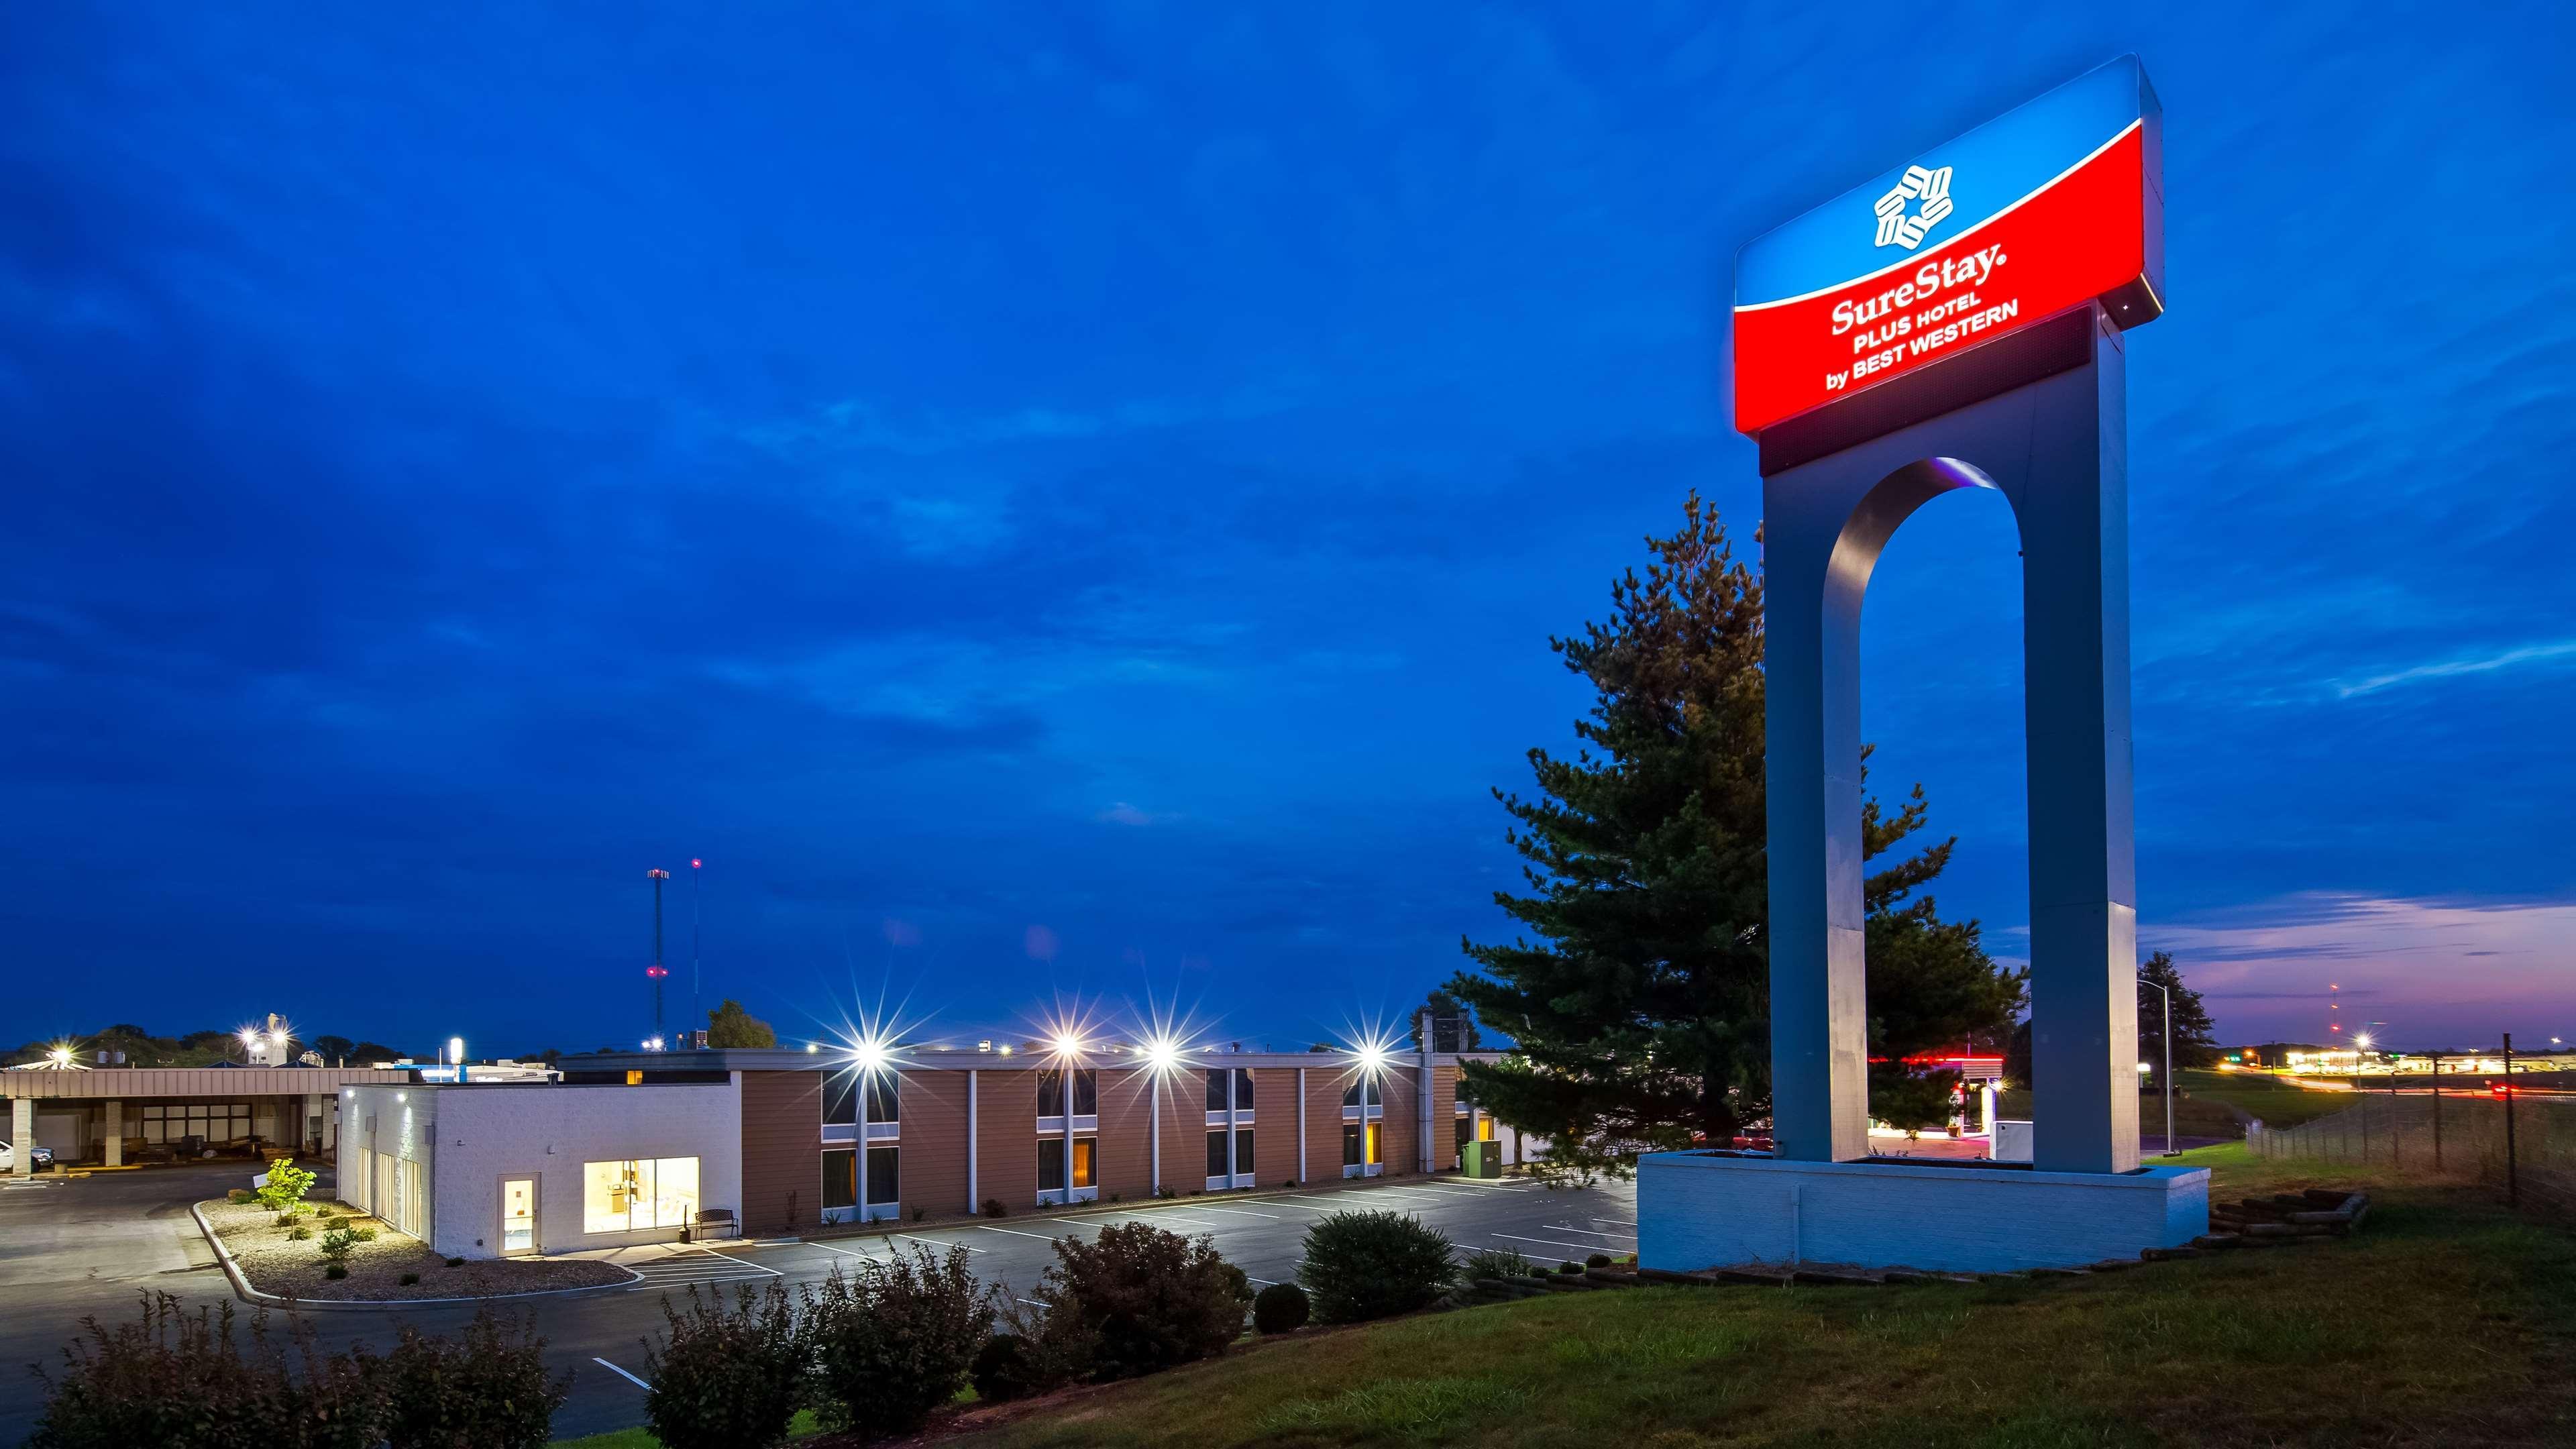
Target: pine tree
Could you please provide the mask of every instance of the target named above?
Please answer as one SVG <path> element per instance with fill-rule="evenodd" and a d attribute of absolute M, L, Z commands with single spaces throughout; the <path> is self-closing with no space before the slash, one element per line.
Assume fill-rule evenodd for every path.
<path fill-rule="evenodd" d="M 1458 973 L 1448 989 L 1517 1043 L 1514 1059 L 1467 1068 L 1473 1092 L 1507 1124 L 1551 1138 L 1551 1169 L 1573 1176 L 1624 1175 L 1636 1151 L 1726 1141 L 1770 1110 L 1761 589 L 1750 568 L 1736 560 L 1718 515 L 1693 494 L 1676 535 L 1646 540 L 1654 561 L 1613 582 L 1611 620 L 1549 644 L 1597 692 L 1573 760 L 1531 750 L 1537 796 L 1493 792 L 1518 825 L 1508 833 L 1533 894 L 1494 897 L 1537 941 L 1462 946 L 1481 970 Z M 1947 842 L 1904 855 L 1867 878 L 1873 1047 L 1902 1055 L 1942 1043 L 1959 1024 L 2000 1028 L 2019 986 L 1983 956 L 1975 924 L 1943 924 L 1920 891 L 1948 862 Z M 1921 828 L 1927 810 L 1919 787 L 1893 816 L 1864 802 L 1864 852 L 1877 860 Z M 1881 1073 L 1901 1112 L 1920 1095 L 1900 1065 Z"/>
<path fill-rule="evenodd" d="M 2177 1071 L 2207 1066 L 2218 1056 L 2214 1024 L 2203 1003 L 2200 993 L 2186 986 L 2171 953 L 2160 950 L 2151 954 L 2138 968 L 2141 980 L 2165 987 L 2171 1001 L 2173 1063 Z M 2162 1090 L 2160 1075 L 2164 1058 L 2164 997 L 2141 986 L 2137 1013 L 2139 1060 L 2150 1064 L 2152 1070 L 2144 1079 L 2152 1090 Z"/>

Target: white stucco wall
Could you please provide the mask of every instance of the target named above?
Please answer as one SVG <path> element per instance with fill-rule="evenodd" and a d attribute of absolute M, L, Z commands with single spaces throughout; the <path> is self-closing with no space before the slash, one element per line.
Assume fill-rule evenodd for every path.
<path fill-rule="evenodd" d="M 1822 1163 L 1669 1151 L 1640 1156 L 1636 1181 L 1641 1265 L 1679 1272 L 1751 1264 L 1826 1263 L 1971 1272 L 1997 1272 L 2135 1258 L 2142 1248 L 2180 1246 L 2208 1231 L 2208 1169 L 2159 1166 L 2111 1175 L 1872 1161 Z"/>
<path fill-rule="evenodd" d="M 533 1177 L 538 1182 L 538 1247 L 547 1254 L 678 1239 L 677 1228 L 592 1235 L 584 1232 L 584 1164 L 595 1161 L 694 1157 L 700 1160 L 699 1208 L 741 1209 L 740 1083 L 738 1074 L 728 1083 L 635 1086 L 536 1084 L 438 1086 L 412 1089 L 412 1096 L 436 1096 L 435 1249 L 444 1254 L 474 1258 L 499 1256 L 500 1183 L 506 1178 Z"/>
<path fill-rule="evenodd" d="M 335 1154 L 337 1196 L 398 1227 L 413 1226 L 435 1231 L 435 1167 L 433 1149 L 438 1102 L 433 1091 L 420 1087 L 370 1087 L 345 1088 L 340 1100 L 343 1126 Z M 430 1222 L 405 1225 L 402 1206 L 391 1200 L 392 1175 L 379 1160 L 371 1162 L 366 1153 L 403 1162 L 405 1178 L 414 1171 L 430 1173 L 433 1191 L 424 1201 Z"/>

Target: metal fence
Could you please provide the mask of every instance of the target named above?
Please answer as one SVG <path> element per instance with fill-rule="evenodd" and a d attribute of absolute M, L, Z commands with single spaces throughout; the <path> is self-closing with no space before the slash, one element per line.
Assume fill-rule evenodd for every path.
<path fill-rule="evenodd" d="M 2564 1215 L 2576 1215 L 2576 1102 L 2565 1098 L 2516 1096 L 2512 1101 L 2486 1092 L 2450 1094 L 2421 1091 L 2357 1092 L 2351 1108 L 2288 1129 L 2258 1126 L 2247 1135 L 2250 1151 L 2265 1158 L 2369 1166 L 2405 1177 L 2439 1178 L 2492 1185 L 2520 1204 Z"/>

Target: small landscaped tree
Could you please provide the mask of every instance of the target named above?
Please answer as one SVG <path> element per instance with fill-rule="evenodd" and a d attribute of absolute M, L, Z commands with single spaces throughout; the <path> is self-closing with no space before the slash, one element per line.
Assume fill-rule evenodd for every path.
<path fill-rule="evenodd" d="M 316 1173 L 295 1166 L 292 1158 L 279 1158 L 271 1164 L 264 1184 L 257 1189 L 258 1197 L 265 1208 L 272 1212 L 284 1213 L 298 1207 L 317 1179 Z"/>

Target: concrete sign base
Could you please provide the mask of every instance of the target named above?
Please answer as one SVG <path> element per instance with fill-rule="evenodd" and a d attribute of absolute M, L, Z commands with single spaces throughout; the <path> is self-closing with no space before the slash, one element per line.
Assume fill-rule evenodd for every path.
<path fill-rule="evenodd" d="M 2003 1272 L 2136 1258 L 2143 1248 L 2184 1246 L 2208 1230 L 2208 1169 L 2150 1166 L 2125 1173 L 2052 1172 L 1983 1165 L 1929 1165 L 1888 1161 L 1822 1162 L 1671 1152 L 1641 1156 L 1637 1177 L 1641 1267 L 1667 1271 L 1807 1264 L 1954 1272 Z"/>

